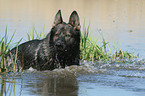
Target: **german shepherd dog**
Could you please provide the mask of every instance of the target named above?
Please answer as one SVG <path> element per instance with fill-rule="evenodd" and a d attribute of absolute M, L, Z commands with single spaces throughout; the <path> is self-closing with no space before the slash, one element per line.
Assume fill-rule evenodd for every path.
<path fill-rule="evenodd" d="M 53 70 L 53 69 L 61 67 L 61 68 L 65 68 L 65 66 L 75 65 L 79 65 L 80 53 L 80 26 L 79 17 L 76 11 L 73 11 L 71 15 L 70 14 L 69 22 L 67 23 L 63 22 L 63 21 L 60 9 L 55 16 L 54 24 L 51 30 L 44 39 L 40 40 L 37 39 L 33 40 L 23 43 L 18 46 L 17 56 L 17 60 L 23 67 L 23 69 L 27 69 L 31 67 L 38 70 Z M 9 55 L 10 57 L 10 53 L 14 56 L 16 52 L 17 48 L 16 47 L 11 50 L 10 49 Z"/>

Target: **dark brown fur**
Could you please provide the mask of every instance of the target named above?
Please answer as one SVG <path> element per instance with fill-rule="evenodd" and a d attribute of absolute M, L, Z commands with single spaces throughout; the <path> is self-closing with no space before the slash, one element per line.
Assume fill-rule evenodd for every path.
<path fill-rule="evenodd" d="M 54 24 L 54 25 L 51 30 L 45 38 L 41 40 L 32 40 L 24 43 L 18 46 L 18 61 L 24 69 L 29 69 L 27 68 L 32 67 L 38 70 L 52 70 L 59 67 L 65 68 L 65 66 L 75 65 L 79 65 L 80 49 L 80 26 L 79 17 L 76 11 L 73 11 L 71 15 L 68 23 L 63 22 L 62 16 L 61 15 L 61 11 L 59 10 L 55 17 Z M 10 52 L 11 52 L 14 56 L 16 52 L 16 48 L 13 48 Z"/>

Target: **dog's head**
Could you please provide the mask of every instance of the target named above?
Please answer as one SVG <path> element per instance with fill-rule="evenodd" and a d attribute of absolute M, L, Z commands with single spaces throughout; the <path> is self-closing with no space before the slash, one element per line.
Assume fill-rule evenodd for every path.
<path fill-rule="evenodd" d="M 61 11 L 59 10 L 56 15 L 55 18 L 53 28 L 51 30 L 50 35 L 50 39 L 51 47 L 52 45 L 55 51 L 64 52 L 68 51 L 75 50 L 74 48 L 78 47 L 79 49 L 80 44 L 79 46 L 80 42 L 80 26 L 79 17 L 76 11 L 73 11 L 71 15 L 70 14 L 69 22 L 67 23 L 63 22 L 62 15 L 61 16 Z"/>

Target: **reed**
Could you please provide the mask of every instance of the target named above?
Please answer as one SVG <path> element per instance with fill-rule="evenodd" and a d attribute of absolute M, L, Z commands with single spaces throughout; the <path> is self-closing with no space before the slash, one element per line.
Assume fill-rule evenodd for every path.
<path fill-rule="evenodd" d="M 90 37 L 89 32 L 90 25 L 87 27 L 85 27 L 85 23 L 84 23 L 82 32 L 81 37 L 81 45 L 80 43 L 81 54 L 80 56 L 81 60 L 98 61 L 123 61 L 127 59 L 133 59 L 138 57 L 133 54 L 134 53 L 124 52 L 122 49 L 118 50 L 117 51 L 117 46 L 118 45 L 114 44 L 114 52 L 111 51 L 111 48 L 109 42 L 106 41 L 101 32 L 99 32 L 102 39 L 102 40 L 101 44 L 97 39 L 94 40 Z M 8 68 L 7 64 L 8 62 L 5 56 L 6 56 L 7 52 L 9 51 L 9 47 L 11 43 L 15 33 L 15 31 L 8 42 L 7 29 L 7 27 L 6 26 L 5 35 L 0 40 L 0 72 L 6 72 L 11 71 Z M 43 30 L 39 35 L 38 33 L 35 29 L 35 27 L 34 26 L 30 33 L 26 34 L 28 35 L 28 40 L 39 39 L 41 39 L 45 37 L 46 35 L 44 33 L 45 26 L 44 26 Z M 17 62 L 17 54 L 18 50 L 16 51 L 16 55 L 14 57 L 15 58 L 14 60 L 12 55 L 10 57 L 13 64 L 11 72 L 12 71 L 16 72 L 17 69 L 15 68 L 19 68 L 18 64 L 16 64 Z M 17 49 L 18 49 L 18 45 L 21 41 L 23 39 L 21 39 L 16 43 Z"/>
<path fill-rule="evenodd" d="M 37 32 L 34 26 L 33 25 L 32 31 L 31 29 L 30 33 L 27 33 L 28 39 L 28 41 L 35 39 L 42 39 L 47 35 L 44 34 L 45 32 L 44 33 L 45 27 L 44 25 L 43 29 L 44 30 L 40 33 Z"/>
<path fill-rule="evenodd" d="M 90 38 L 89 33 L 89 29 L 90 25 L 86 28 L 84 23 L 83 27 L 83 31 L 81 37 L 81 47 L 80 45 L 81 51 L 81 59 L 84 60 L 99 61 L 123 61 L 127 59 L 133 59 L 138 57 L 136 56 L 132 53 L 126 52 L 128 51 L 124 52 L 122 49 L 118 50 L 117 49 L 117 45 L 114 44 L 114 53 L 112 53 L 111 48 L 109 42 L 106 41 L 101 32 L 99 32 L 101 37 L 102 37 L 102 41 L 100 45 L 100 43 L 97 39 L 93 40 Z"/>
<path fill-rule="evenodd" d="M 4 72 L 7 71 L 8 72 L 9 71 L 7 65 L 8 65 L 7 62 L 8 62 L 6 56 L 7 52 L 8 54 L 10 43 L 11 45 L 12 40 L 14 36 L 15 33 L 15 31 L 8 42 L 7 30 L 7 26 L 5 32 L 4 38 L 3 36 L 0 40 L 0 72 Z M 15 63 L 13 65 L 13 71 L 17 70 L 16 69 L 16 63 L 17 59 L 14 60 L 16 61 L 11 63 Z M 22 39 L 21 39 L 17 42 L 17 46 L 21 41 Z M 13 60 L 12 58 L 11 60 Z"/>

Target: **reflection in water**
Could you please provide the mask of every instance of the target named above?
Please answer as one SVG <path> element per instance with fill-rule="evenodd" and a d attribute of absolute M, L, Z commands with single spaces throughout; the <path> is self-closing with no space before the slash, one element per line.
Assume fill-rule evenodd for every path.
<path fill-rule="evenodd" d="M 144 96 L 145 92 L 145 81 L 144 83 L 145 77 L 145 73 L 144 75 L 145 69 L 145 65 L 144 61 L 126 62 L 126 64 L 120 62 L 116 62 L 109 64 L 110 63 L 105 64 L 100 62 L 100 63 L 94 66 L 89 63 L 89 66 L 86 61 L 85 64 L 80 66 L 70 66 L 64 69 L 59 69 L 51 71 L 40 72 L 36 71 L 25 71 L 24 73 L 10 74 L 9 75 L 8 79 L 4 78 L 1 78 L 0 83 L 1 92 L 0 90 L 0 96 L 96 96 L 97 93 L 97 96 Z M 89 71 L 91 70 L 89 69 L 93 70 L 95 71 Z"/>
<path fill-rule="evenodd" d="M 34 73 L 28 72 L 30 73 L 25 72 L 27 73 L 21 74 L 22 73 L 13 76 L 5 77 L 1 77 L 0 82 L 0 96 L 30 96 L 31 93 L 31 96 L 64 96 L 78 96 L 78 84 L 76 79 L 77 78 L 73 76 L 69 77 L 60 77 L 62 76 L 53 77 L 49 76 L 51 77 L 45 75 L 45 76 L 40 76 L 39 72 Z M 40 74 L 42 75 L 42 74 L 44 75 L 44 73 Z M 49 75 L 48 73 L 47 75 Z M 7 78 L 9 79 L 6 79 Z"/>
<path fill-rule="evenodd" d="M 29 90 L 25 92 L 25 93 L 37 95 L 46 96 L 50 95 L 51 96 L 78 96 L 78 84 L 77 77 L 80 73 L 88 70 L 89 68 L 82 67 L 80 66 L 76 66 L 77 65 L 73 66 L 67 67 L 64 69 L 56 69 L 52 71 L 38 72 L 37 71 L 33 73 L 30 70 L 30 74 L 28 69 L 25 74 L 21 77 L 24 79 L 23 82 L 24 86 L 23 90 L 27 90 L 25 89 Z M 30 77 L 29 78 L 29 79 L 26 78 Z"/>
<path fill-rule="evenodd" d="M 87 26 L 90 22 L 90 31 L 94 38 L 99 38 L 97 31 L 99 28 L 103 34 L 103 35 L 107 41 L 112 42 L 117 42 L 121 43 L 123 50 L 128 50 L 132 53 L 134 51 L 141 54 L 144 59 L 145 55 L 145 43 L 144 45 L 145 37 L 144 39 L 145 33 L 145 0 L 1 0 L 0 7 L 0 38 L 4 35 L 5 29 L 7 24 L 8 30 L 8 34 L 12 37 L 13 32 L 17 31 L 13 40 L 16 41 L 20 40 L 23 36 L 23 42 L 27 40 L 27 33 L 30 32 L 34 25 L 37 32 L 42 32 L 44 26 L 45 24 L 45 32 L 48 33 L 53 23 L 56 12 L 60 9 L 62 10 L 64 21 L 68 21 L 68 17 L 73 10 L 77 10 L 80 17 L 82 27 L 83 26 L 84 18 Z M 53 96 L 57 95 L 64 96 L 78 96 L 76 95 L 85 96 L 96 96 L 96 94 L 99 96 L 113 96 L 115 93 L 115 96 L 144 96 L 145 92 L 145 73 L 145 61 L 141 62 L 127 63 L 117 64 L 116 62 L 113 64 L 102 64 L 104 65 L 95 64 L 98 66 L 91 66 L 91 69 L 84 69 L 78 70 L 74 68 L 66 72 L 64 71 L 58 72 L 58 76 L 62 75 L 61 72 L 64 74 L 70 74 L 62 77 L 53 76 L 57 73 L 55 70 L 53 73 L 43 77 L 43 75 L 39 77 L 39 74 L 33 74 L 33 72 L 25 73 L 20 76 L 14 76 L 17 83 L 7 81 L 13 81 L 13 79 L 8 80 L 6 79 L 0 78 L 0 95 L 2 96 L 6 94 L 6 96 L 34 96 L 38 95 L 43 96 L 48 96 L 48 94 Z M 80 71 L 83 75 L 82 77 L 76 78 L 74 74 L 79 73 Z M 99 73 L 92 72 L 93 68 L 97 70 L 97 71 L 102 70 L 106 70 Z M 88 71 L 93 73 L 89 78 L 86 74 Z M 90 63 L 87 64 L 90 65 Z"/>
<path fill-rule="evenodd" d="M 16 93 L 15 89 L 15 85 L 16 83 L 14 78 L 13 77 L 10 81 L 10 79 L 6 79 L 7 76 L 6 74 L 6 77 L 4 76 L 1 77 L 1 73 L 0 75 L 0 96 L 16 96 L 17 91 Z"/>
<path fill-rule="evenodd" d="M 36 81 L 34 85 L 33 82 L 31 86 L 31 84 L 25 86 L 26 88 L 30 88 L 29 92 L 32 94 L 44 96 L 49 96 L 47 95 L 54 96 L 79 96 L 77 95 L 78 93 L 78 88 L 76 78 L 69 78 L 65 77 L 67 78 L 49 78 L 45 79 L 47 78 L 40 80 L 39 79 L 37 83 Z"/>
<path fill-rule="evenodd" d="M 1 85 L 0 87 L 1 89 L 0 95 L 3 96 L 4 92 L 5 94 L 6 89 L 5 88 L 6 84 L 6 80 L 2 78 L 1 83 L 0 81 Z"/>

